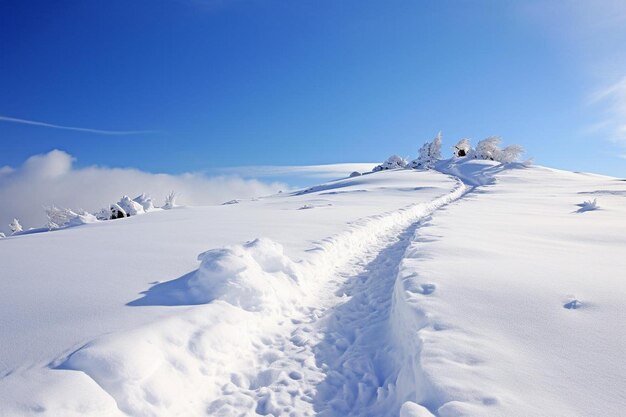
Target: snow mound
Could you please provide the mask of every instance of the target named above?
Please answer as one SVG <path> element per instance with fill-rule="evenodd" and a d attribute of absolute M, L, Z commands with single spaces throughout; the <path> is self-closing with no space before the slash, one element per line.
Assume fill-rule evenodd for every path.
<path fill-rule="evenodd" d="M 67 227 L 80 226 L 78 225 L 90 224 L 95 223 L 99 221 L 96 217 L 96 216 L 92 214 L 87 212 L 83 212 L 82 214 L 78 214 L 74 217 L 70 219 L 66 225 Z"/>
<path fill-rule="evenodd" d="M 422 406 L 410 401 L 406 401 L 402 406 L 400 410 L 400 417 L 434 417 L 432 413 Z"/>
<path fill-rule="evenodd" d="M 284 254 L 284 250 L 281 245 L 267 238 L 260 238 L 242 245 L 235 245 L 220 249 L 210 250 L 199 255 L 200 266 L 188 283 L 189 292 L 193 302 L 202 303 L 208 303 L 215 299 L 219 299 L 249 311 L 279 310 L 294 297 L 294 292 L 298 292 L 298 286 L 303 284 L 302 272 L 297 264 Z"/>

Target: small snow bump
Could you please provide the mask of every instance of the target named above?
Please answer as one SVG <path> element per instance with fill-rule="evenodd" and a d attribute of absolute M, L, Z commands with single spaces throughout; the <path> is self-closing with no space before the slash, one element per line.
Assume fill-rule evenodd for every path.
<path fill-rule="evenodd" d="M 588 200 L 576 205 L 580 208 L 576 212 L 581 213 L 589 211 L 597 210 L 601 207 L 598 206 L 597 199 L 592 199 L 594 200 Z"/>
<path fill-rule="evenodd" d="M 422 294 L 427 295 L 433 294 L 436 289 L 436 286 L 433 284 L 427 283 L 421 285 L 422 293 Z"/>
<path fill-rule="evenodd" d="M 482 403 L 489 406 L 496 405 L 499 403 L 498 399 L 494 397 L 486 397 L 482 399 Z"/>
<path fill-rule="evenodd" d="M 435 417 L 429 410 L 422 406 L 416 403 L 410 401 L 406 401 L 408 402 L 403 403 L 400 410 L 400 417 Z"/>
<path fill-rule="evenodd" d="M 301 373 L 297 371 L 292 371 L 289 373 L 289 377 L 294 380 L 299 380 L 303 377 Z"/>
<path fill-rule="evenodd" d="M 449 328 L 445 325 L 440 323 L 434 323 L 433 325 L 433 329 L 436 331 L 441 331 L 446 330 Z"/>
<path fill-rule="evenodd" d="M 567 309 L 577 309 L 582 307 L 582 302 L 576 299 L 574 299 L 564 304 L 563 307 Z"/>

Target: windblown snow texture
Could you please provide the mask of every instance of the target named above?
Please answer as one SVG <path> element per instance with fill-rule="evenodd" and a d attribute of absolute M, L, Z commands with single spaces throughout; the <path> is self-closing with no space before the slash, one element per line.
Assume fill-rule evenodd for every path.
<path fill-rule="evenodd" d="M 0 375 L 0 415 L 39 416 L 312 416 L 620 416 L 626 403 L 625 326 L 624 287 L 620 272 L 626 269 L 626 183 L 613 178 L 463 158 L 438 163 L 435 171 L 389 170 L 332 182 L 297 192 L 213 207 L 172 210 L 49 233 L 2 238 L 3 291 L 0 295 L 3 343 L 0 347 L 3 369 Z M 575 210 L 590 195 L 602 202 L 601 210 Z M 39 263 L 24 261 L 35 250 Z"/>

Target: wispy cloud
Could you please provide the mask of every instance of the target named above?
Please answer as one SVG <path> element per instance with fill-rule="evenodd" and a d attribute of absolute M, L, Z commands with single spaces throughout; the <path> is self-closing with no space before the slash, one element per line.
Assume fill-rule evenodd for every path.
<path fill-rule="evenodd" d="M 593 130 L 607 136 L 607 138 L 621 145 L 626 146 L 626 75 L 622 79 L 613 84 L 594 93 L 591 97 L 591 104 L 601 106 L 606 114 L 605 119 L 595 124 Z"/>
<path fill-rule="evenodd" d="M 125 131 L 115 130 L 108 130 L 98 129 L 79 127 L 59 125 L 45 122 L 24 119 L 0 115 L 0 121 L 14 123 L 57 129 L 58 129 L 105 135 L 133 135 L 153 133 L 158 133 L 158 131 L 152 130 L 129 130 Z"/>
<path fill-rule="evenodd" d="M 522 12 L 524 16 L 542 24 L 551 31 L 572 36 L 579 40 L 600 33 L 605 33 L 614 29 L 621 29 L 626 21 L 626 3 L 622 0 L 557 0 L 553 1 L 537 0 L 530 0 L 523 2 L 516 3 L 515 7 Z"/>

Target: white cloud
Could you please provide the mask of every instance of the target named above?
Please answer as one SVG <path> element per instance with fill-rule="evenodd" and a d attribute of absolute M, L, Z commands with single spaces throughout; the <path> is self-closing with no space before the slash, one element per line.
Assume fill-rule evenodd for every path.
<path fill-rule="evenodd" d="M 50 123 L 5 116 L 0 115 L 0 120 L 5 122 L 29 125 L 57 129 L 76 131 L 80 132 L 107 135 L 130 135 L 152 133 L 157 133 L 157 131 L 149 130 L 132 130 L 128 131 L 110 130 L 106 130 L 89 128 L 69 126 L 59 125 Z"/>
<path fill-rule="evenodd" d="M 594 125 L 593 130 L 604 135 L 609 139 L 621 145 L 626 146 L 626 75 L 621 80 L 608 87 L 596 92 L 591 98 L 591 103 L 602 107 L 606 115 L 605 119 Z"/>
<path fill-rule="evenodd" d="M 8 166 L 2 166 L 4 167 L 0 167 L 0 176 L 7 174 L 8 174 L 14 171 L 14 170 L 12 167 Z"/>
<path fill-rule="evenodd" d="M 82 168 L 73 167 L 74 158 L 64 151 L 54 150 L 46 154 L 32 156 L 19 167 L 0 167 L 0 231 L 6 231 L 9 222 L 15 217 L 19 218 L 24 227 L 39 227 L 44 225 L 46 221 L 43 206 L 54 205 L 76 209 L 80 208 L 90 211 L 97 210 L 119 200 L 122 195 L 136 196 L 143 192 L 150 193 L 157 203 L 162 202 L 168 191 L 175 190 L 180 196 L 179 201 L 186 205 L 205 205 L 218 204 L 234 198 L 248 198 L 271 194 L 285 188 L 284 184 L 274 183 L 270 184 L 251 179 L 247 180 L 234 175 L 209 176 L 198 173 L 187 173 L 179 175 L 155 174 L 128 168 L 113 168 L 93 166 Z"/>

